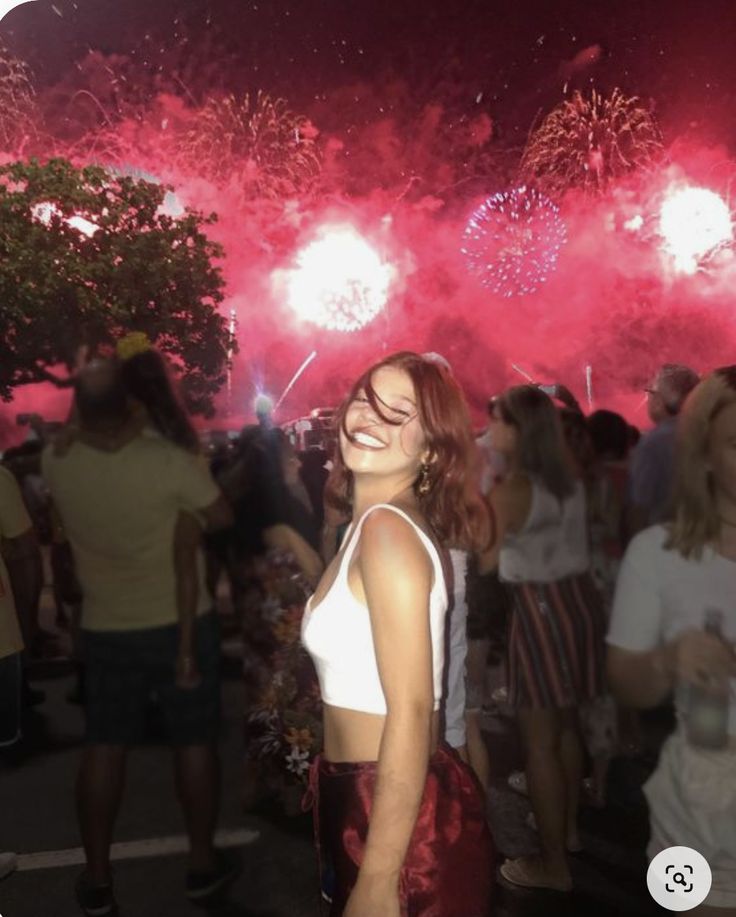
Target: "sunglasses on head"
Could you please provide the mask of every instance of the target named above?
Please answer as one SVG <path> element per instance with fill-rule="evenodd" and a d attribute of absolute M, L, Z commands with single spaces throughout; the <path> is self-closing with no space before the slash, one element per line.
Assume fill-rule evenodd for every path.
<path fill-rule="evenodd" d="M 514 419 L 500 396 L 491 400 L 490 405 L 490 413 L 493 418 L 507 424 L 511 424 L 515 423 Z"/>

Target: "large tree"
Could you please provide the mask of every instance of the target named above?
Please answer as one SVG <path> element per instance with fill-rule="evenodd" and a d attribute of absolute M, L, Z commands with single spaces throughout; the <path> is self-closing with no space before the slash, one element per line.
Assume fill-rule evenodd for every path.
<path fill-rule="evenodd" d="M 202 229 L 216 220 L 191 211 L 177 218 L 167 215 L 163 207 L 166 187 L 112 174 L 101 167 L 76 168 L 63 158 L 45 162 L 17 162 L 0 168 L 0 399 L 9 400 L 16 385 L 63 379 L 80 345 L 105 349 L 128 331 L 142 331 L 181 369 L 183 390 L 191 410 L 211 415 L 213 397 L 224 381 L 229 341 L 227 324 L 216 308 L 223 300 L 224 280 L 215 262 L 224 255 L 220 246 L 208 238 Z"/>

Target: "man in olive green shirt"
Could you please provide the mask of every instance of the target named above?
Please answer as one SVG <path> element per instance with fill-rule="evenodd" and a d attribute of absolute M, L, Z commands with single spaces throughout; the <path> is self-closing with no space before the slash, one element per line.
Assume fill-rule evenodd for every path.
<path fill-rule="evenodd" d="M 230 512 L 205 466 L 195 457 L 153 433 L 139 430 L 129 411 L 126 393 L 114 363 L 96 363 L 87 368 L 76 384 L 76 403 L 82 431 L 61 455 L 51 447 L 43 455 L 43 473 L 72 550 L 83 597 L 81 624 L 82 649 L 86 672 L 85 706 L 88 744 L 83 755 L 77 787 L 78 812 L 88 866 L 76 889 L 83 912 L 100 917 L 115 911 L 109 854 L 115 819 L 122 795 L 126 750 L 143 739 L 147 703 L 154 695 L 161 709 L 168 741 L 174 748 L 177 789 L 183 807 L 191 846 L 187 890 L 190 898 L 202 897 L 223 882 L 227 869 L 212 844 L 218 806 L 218 767 L 215 748 L 219 715 L 219 646 L 217 617 L 200 574 L 195 643 L 200 683 L 188 690 L 175 684 L 175 664 L 178 640 L 176 576 L 174 566 L 174 530 L 180 513 L 192 514 L 212 529 L 230 523 Z"/>

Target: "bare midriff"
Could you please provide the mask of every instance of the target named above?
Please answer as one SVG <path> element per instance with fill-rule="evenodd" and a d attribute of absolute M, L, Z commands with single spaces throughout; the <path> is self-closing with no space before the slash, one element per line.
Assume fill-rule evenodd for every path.
<path fill-rule="evenodd" d="M 382 714 L 372 714 L 329 705 L 324 705 L 324 757 L 331 762 L 369 762 L 378 760 L 381 742 L 386 716 Z M 436 750 L 439 739 L 440 717 L 439 710 L 432 713 L 430 753 Z"/>

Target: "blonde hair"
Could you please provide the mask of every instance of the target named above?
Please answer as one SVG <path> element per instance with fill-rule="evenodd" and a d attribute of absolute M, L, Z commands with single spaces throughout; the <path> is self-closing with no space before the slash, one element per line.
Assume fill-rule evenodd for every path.
<path fill-rule="evenodd" d="M 516 427 L 518 432 L 518 461 L 522 470 L 537 480 L 550 492 L 560 500 L 572 495 L 575 489 L 575 480 L 572 459 L 565 441 L 561 420 L 552 400 L 537 387 L 532 385 L 519 385 L 508 389 L 499 398 L 497 403 L 503 421 Z"/>
<path fill-rule="evenodd" d="M 716 503 L 713 483 L 709 463 L 709 448 L 712 425 L 723 410 L 736 403 L 736 365 L 717 369 L 700 382 L 686 400 L 678 422 L 674 490 L 673 495 L 674 515 L 666 547 L 678 551 L 685 558 L 693 557 L 699 559 L 705 546 L 717 538 L 721 525 Z"/>

